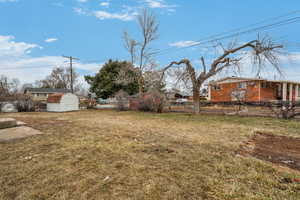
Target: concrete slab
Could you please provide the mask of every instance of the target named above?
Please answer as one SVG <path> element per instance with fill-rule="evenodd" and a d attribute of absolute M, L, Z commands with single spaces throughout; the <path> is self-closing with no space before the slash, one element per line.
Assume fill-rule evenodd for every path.
<path fill-rule="evenodd" d="M 6 129 L 1 129 L 0 132 L 0 142 L 8 142 L 13 140 L 20 139 L 36 135 L 40 135 L 43 134 L 42 132 L 37 130 L 30 127 L 21 126 L 21 127 L 10 128 Z"/>
<path fill-rule="evenodd" d="M 11 118 L 0 118 L 0 129 L 10 128 L 18 126 L 17 125 L 17 121 L 15 119 Z"/>

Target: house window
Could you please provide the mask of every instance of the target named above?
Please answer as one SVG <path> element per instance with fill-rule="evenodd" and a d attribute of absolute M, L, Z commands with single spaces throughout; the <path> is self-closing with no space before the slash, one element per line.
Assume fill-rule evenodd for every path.
<path fill-rule="evenodd" d="M 298 97 L 300 97 L 300 85 L 298 85 Z"/>
<path fill-rule="evenodd" d="M 247 85 L 254 87 L 256 86 L 256 82 L 254 81 L 250 81 L 252 82 L 248 82 Z"/>
<path fill-rule="evenodd" d="M 237 91 L 232 91 L 231 95 L 232 101 L 241 101 L 245 100 L 246 96 L 246 91 L 244 90 L 235 90 Z"/>
<path fill-rule="evenodd" d="M 272 85 L 268 82 L 262 82 L 261 84 L 261 88 L 270 88 L 271 86 Z"/>
<path fill-rule="evenodd" d="M 221 89 L 220 85 L 214 85 L 212 86 L 213 90 L 221 90 Z"/>
<path fill-rule="evenodd" d="M 242 82 L 238 83 L 238 88 L 241 89 L 246 89 L 247 87 L 247 83 L 245 82 Z"/>

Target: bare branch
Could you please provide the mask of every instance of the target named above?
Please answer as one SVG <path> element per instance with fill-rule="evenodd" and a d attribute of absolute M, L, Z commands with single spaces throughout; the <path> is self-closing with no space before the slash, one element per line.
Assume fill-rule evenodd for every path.
<path fill-rule="evenodd" d="M 205 61 L 203 56 L 202 55 L 201 60 L 203 68 L 204 75 L 206 72 L 206 66 Z"/>
<path fill-rule="evenodd" d="M 267 61 L 274 66 L 277 71 L 280 72 L 280 68 L 278 60 L 278 56 L 273 52 L 277 49 L 283 48 L 283 45 L 275 45 L 270 38 L 266 37 L 262 38 L 261 40 L 259 36 L 257 40 L 253 40 L 244 44 L 234 47 L 236 42 L 230 44 L 229 49 L 225 49 L 222 44 L 218 44 L 218 46 L 221 46 L 224 52 L 220 55 L 212 62 L 208 71 L 207 70 L 205 61 L 203 57 L 201 57 L 201 62 L 203 67 L 203 71 L 197 77 L 195 69 L 191 63 L 188 59 L 184 59 L 178 62 L 173 61 L 163 70 L 167 70 L 174 65 L 178 65 L 185 64 L 185 70 L 182 75 L 177 77 L 183 79 L 184 79 L 186 74 L 188 74 L 192 84 L 193 88 L 194 99 L 194 103 L 195 111 L 199 111 L 198 107 L 199 103 L 199 91 L 203 83 L 210 78 L 218 74 L 224 70 L 231 67 L 237 67 L 240 71 L 240 65 L 241 61 L 245 56 L 245 54 L 237 55 L 238 52 L 242 52 L 248 49 L 252 50 L 252 54 L 259 67 L 258 69 L 260 70 L 265 62 Z"/>
<path fill-rule="evenodd" d="M 125 31 L 123 33 L 124 45 L 126 49 L 129 53 L 131 57 L 131 63 L 134 64 L 136 59 L 136 48 L 138 44 L 139 43 L 135 40 L 130 38 L 129 34 Z"/>
<path fill-rule="evenodd" d="M 143 77 L 146 72 L 154 70 L 158 66 L 154 59 L 154 55 L 158 52 L 150 48 L 151 43 L 158 38 L 158 29 L 159 25 L 156 18 L 154 14 L 147 9 L 144 9 L 138 17 L 137 16 L 139 26 L 142 34 L 142 38 L 140 41 L 132 39 L 129 37 L 127 32 L 124 32 L 125 47 L 131 55 L 131 60 L 133 64 L 136 64 L 139 69 L 139 92 L 141 95 L 144 91 L 144 86 L 145 82 Z"/>

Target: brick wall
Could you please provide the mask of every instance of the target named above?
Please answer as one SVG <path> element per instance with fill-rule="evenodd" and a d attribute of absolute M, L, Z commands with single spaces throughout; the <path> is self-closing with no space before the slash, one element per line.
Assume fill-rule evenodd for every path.
<path fill-rule="evenodd" d="M 233 91 L 245 91 L 245 100 L 249 102 L 257 102 L 261 100 L 262 101 L 276 100 L 276 84 L 270 84 L 270 87 L 266 88 L 261 88 L 260 86 L 261 82 L 259 81 L 246 81 L 247 85 L 245 89 L 239 89 L 238 86 L 239 82 L 224 83 L 220 84 L 220 90 L 215 90 L 212 86 L 211 95 L 211 101 L 216 102 L 225 102 L 232 101 L 232 95 L 231 95 Z M 258 91 L 261 89 L 261 92 Z"/>
<path fill-rule="evenodd" d="M 220 85 L 220 90 L 217 90 L 213 88 L 215 87 L 211 87 L 211 101 L 216 102 L 220 102 L 231 101 L 231 95 L 232 89 L 237 87 L 237 84 L 235 83 L 225 83 Z"/>
<path fill-rule="evenodd" d="M 275 83 L 271 83 L 269 82 L 268 88 L 262 88 L 261 86 L 261 101 L 265 101 L 276 100 L 277 98 L 277 93 L 276 95 L 277 89 L 277 84 Z"/>

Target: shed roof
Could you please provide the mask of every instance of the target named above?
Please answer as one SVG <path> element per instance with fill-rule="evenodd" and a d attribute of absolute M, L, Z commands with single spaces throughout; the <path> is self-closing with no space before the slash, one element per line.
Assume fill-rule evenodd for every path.
<path fill-rule="evenodd" d="M 72 91 L 68 89 L 64 89 L 50 88 L 25 88 L 24 92 L 28 91 L 29 92 L 44 93 L 68 93 Z"/>
<path fill-rule="evenodd" d="M 47 101 L 47 103 L 60 103 L 61 99 L 64 94 L 62 93 L 55 93 L 57 94 L 52 94 L 48 96 Z"/>

